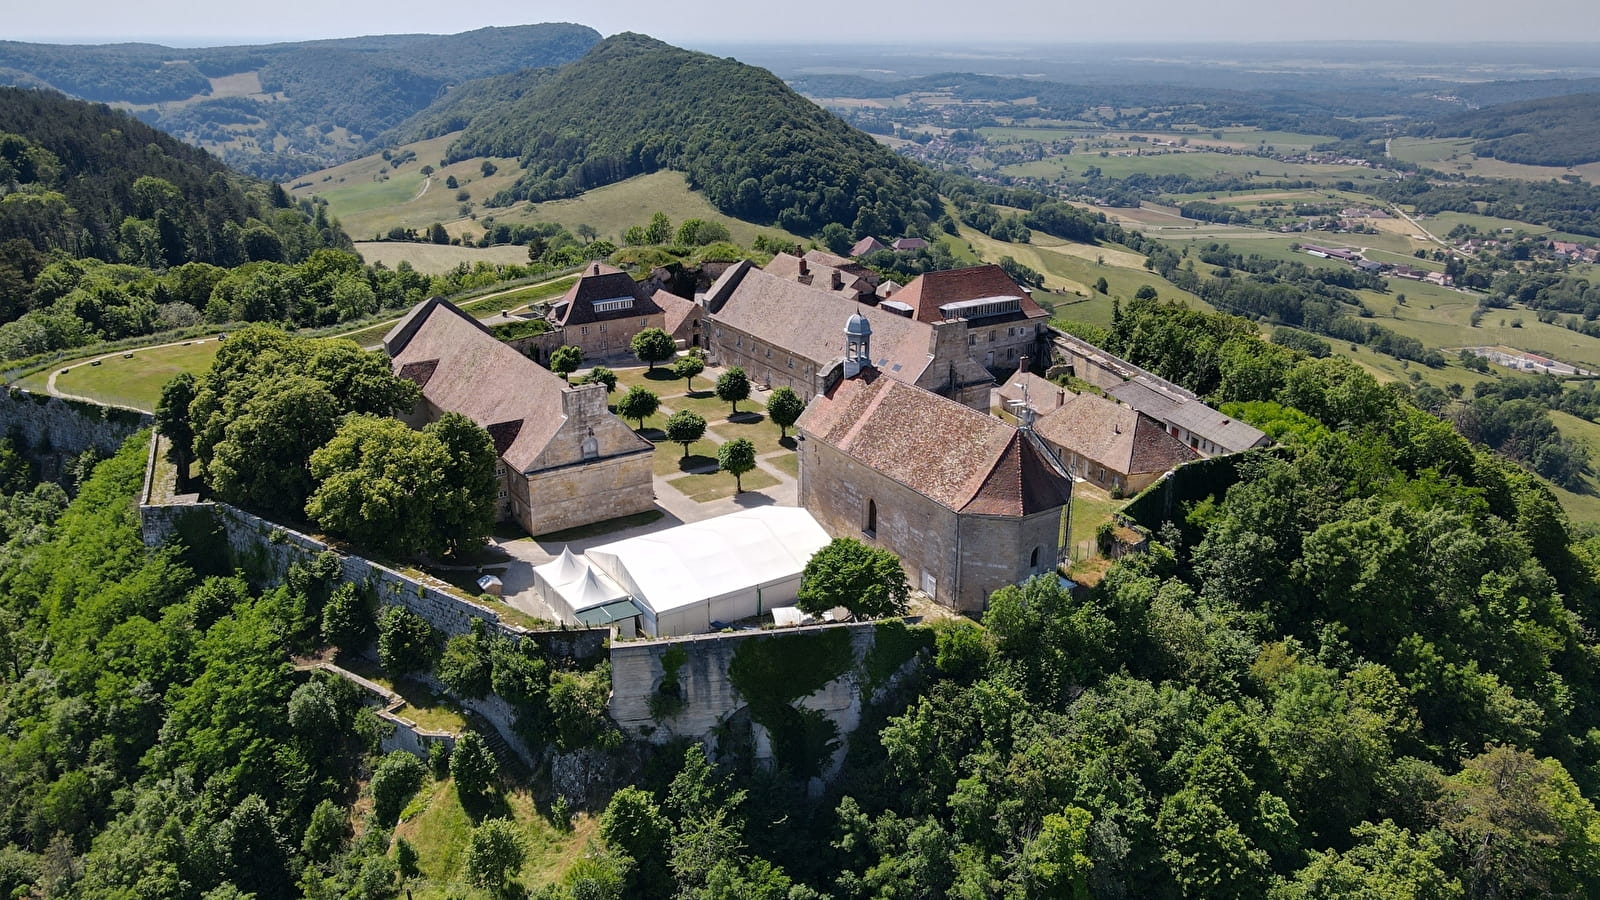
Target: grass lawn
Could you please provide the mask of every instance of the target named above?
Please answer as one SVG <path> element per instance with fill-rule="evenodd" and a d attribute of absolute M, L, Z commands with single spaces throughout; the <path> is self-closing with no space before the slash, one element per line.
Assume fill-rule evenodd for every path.
<path fill-rule="evenodd" d="M 1123 500 L 1113 500 L 1107 492 L 1087 482 L 1074 483 L 1069 531 L 1069 556 L 1075 560 L 1086 558 L 1079 546 L 1087 541 L 1090 548 L 1089 555 L 1097 553 L 1093 548 L 1096 530 L 1103 524 L 1111 521 L 1114 512 L 1122 507 L 1127 501 Z"/>
<path fill-rule="evenodd" d="M 396 678 L 378 665 L 364 658 L 340 655 L 338 666 L 389 689 L 406 700 L 397 713 L 426 728 L 459 732 L 467 727 L 466 721 L 457 705 L 448 698 L 437 695 L 425 685 L 407 678 Z"/>
<path fill-rule="evenodd" d="M 767 458 L 763 461 L 793 478 L 798 478 L 798 454 L 792 452 Z"/>
<path fill-rule="evenodd" d="M 456 711 L 442 706 L 418 707 L 407 703 L 395 710 L 396 714 L 414 722 L 419 726 L 426 729 L 449 731 L 458 733 L 468 727 L 465 718 Z"/>
<path fill-rule="evenodd" d="M 570 276 L 548 282 L 533 284 L 503 292 L 495 292 L 479 298 L 462 302 L 460 308 L 477 316 L 492 315 L 507 309 L 512 309 L 542 300 L 562 296 L 576 281 L 578 276 Z"/>
<path fill-rule="evenodd" d="M 451 779 L 427 783 L 408 809 L 409 814 L 395 827 L 395 837 L 404 837 L 417 851 L 421 877 L 408 886 L 416 900 L 481 895 L 476 893 L 465 894 L 464 861 L 474 825 L 487 815 L 506 815 L 518 825 L 527 847 L 527 857 L 517 880 L 526 888 L 554 883 L 581 855 L 598 830 L 598 819 L 587 815 L 578 815 L 570 832 L 556 829 L 538 809 L 530 793 L 521 788 L 512 788 L 484 803 L 474 803 L 471 810 L 463 806 Z"/>
<path fill-rule="evenodd" d="M 685 457 L 682 445 L 661 440 L 657 445 L 652 467 L 653 474 L 658 477 L 676 476 L 691 470 L 717 466 L 717 442 L 703 439 L 690 445 L 689 454 Z"/>
<path fill-rule="evenodd" d="M 406 262 L 419 272 L 431 275 L 444 274 L 463 262 L 470 266 L 480 262 L 495 264 L 528 264 L 527 247 L 507 244 L 483 248 L 396 241 L 362 241 L 355 243 L 355 250 L 369 264 L 381 263 L 393 270 L 402 262 Z"/>
<path fill-rule="evenodd" d="M 708 389 L 690 394 L 663 399 L 663 404 L 675 410 L 690 409 L 702 415 L 711 429 L 718 429 L 730 423 L 731 405 L 727 402 L 719 399 Z M 755 414 L 761 417 L 759 421 L 765 423 L 765 406 L 760 402 L 752 398 L 738 401 L 738 416 L 742 418 Z M 769 426 L 775 433 L 777 426 Z"/>
<path fill-rule="evenodd" d="M 715 424 L 709 430 L 726 441 L 741 438 L 750 439 L 758 456 L 791 449 L 780 444 L 780 429 L 763 414 L 758 413 L 746 414 L 741 407 L 741 413 L 733 419 Z"/>
<path fill-rule="evenodd" d="M 174 376 L 182 372 L 201 373 L 208 367 L 220 346 L 216 340 L 134 351 L 129 359 L 118 353 L 106 359 L 99 365 L 81 365 L 57 377 L 57 388 L 66 393 L 88 397 L 105 402 L 151 411 L 159 399 L 162 386 Z M 50 371 L 60 371 L 58 367 L 39 374 L 39 388 L 41 392 Z"/>
<path fill-rule="evenodd" d="M 540 541 L 570 542 L 586 538 L 624 530 L 649 524 L 661 518 L 663 514 L 660 510 L 653 509 L 642 512 L 544 534 L 536 538 Z"/>
<path fill-rule="evenodd" d="M 719 471 L 713 474 L 685 475 L 668 480 L 668 484 L 696 502 L 703 503 L 732 496 L 735 492 L 735 481 L 732 475 Z M 777 479 L 758 468 L 742 475 L 742 486 L 745 491 L 757 490 L 778 484 Z"/>

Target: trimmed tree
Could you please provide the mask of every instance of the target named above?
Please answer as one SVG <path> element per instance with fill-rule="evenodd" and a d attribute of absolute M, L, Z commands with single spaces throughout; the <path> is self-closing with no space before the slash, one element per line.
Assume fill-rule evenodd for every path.
<path fill-rule="evenodd" d="M 748 398 L 751 390 L 750 382 L 744 370 L 738 366 L 728 370 L 718 377 L 715 384 L 715 391 L 718 398 L 725 402 L 729 402 L 731 406 L 731 415 L 737 414 L 737 403 Z"/>
<path fill-rule="evenodd" d="M 686 380 L 686 390 L 692 392 L 692 379 L 703 372 L 705 367 L 703 358 L 697 352 L 691 352 L 673 362 L 672 370 L 675 376 Z"/>
<path fill-rule="evenodd" d="M 178 468 L 178 481 L 180 489 L 186 487 L 189 479 L 189 466 L 193 458 L 194 433 L 189 416 L 189 407 L 197 392 L 196 378 L 192 373 L 184 372 L 172 378 L 164 385 L 156 407 L 154 419 L 157 430 L 169 443 L 168 459 Z"/>
<path fill-rule="evenodd" d="M 618 416 L 637 421 L 639 430 L 643 428 L 643 420 L 656 412 L 660 406 L 660 401 L 658 396 L 644 387 L 636 385 L 631 387 L 618 403 L 616 409 Z"/>
<path fill-rule="evenodd" d="M 550 359 L 550 370 L 566 379 L 581 365 L 584 355 L 582 349 L 573 345 L 563 345 L 552 352 Z"/>
<path fill-rule="evenodd" d="M 616 374 L 607 367 L 596 366 L 579 382 L 585 384 L 604 384 L 608 395 L 616 390 L 618 381 Z"/>
<path fill-rule="evenodd" d="M 430 670 L 433 666 L 436 653 L 437 632 L 428 622 L 410 610 L 400 606 L 388 606 L 379 619 L 378 653 L 380 665 L 391 674 L 401 675 Z"/>
<path fill-rule="evenodd" d="M 665 422 L 665 433 L 667 440 L 681 444 L 684 448 L 684 458 L 688 458 L 690 445 L 704 437 L 707 423 L 704 418 L 693 410 L 683 409 L 672 414 Z"/>
<path fill-rule="evenodd" d="M 851 538 L 836 538 L 812 556 L 804 569 L 796 606 L 809 613 L 817 614 L 841 605 L 858 617 L 873 618 L 903 614 L 907 607 L 910 589 L 903 569 L 897 557 L 887 550 L 871 546 Z"/>
<path fill-rule="evenodd" d="M 792 427 L 803 412 L 806 404 L 795 391 L 787 387 L 779 387 L 770 395 L 767 406 L 767 412 L 772 421 L 780 426 L 782 437 L 787 437 L 787 428 Z"/>
<path fill-rule="evenodd" d="M 756 464 L 756 456 L 754 444 L 748 438 L 737 438 L 719 446 L 717 454 L 719 466 L 722 470 L 734 475 L 736 482 L 736 493 L 742 492 L 742 474 L 754 469 Z"/>
<path fill-rule="evenodd" d="M 676 345 L 670 334 L 660 328 L 646 328 L 635 335 L 630 343 L 630 351 L 642 361 L 647 363 L 650 373 L 654 370 L 655 364 L 672 358 L 676 351 Z"/>

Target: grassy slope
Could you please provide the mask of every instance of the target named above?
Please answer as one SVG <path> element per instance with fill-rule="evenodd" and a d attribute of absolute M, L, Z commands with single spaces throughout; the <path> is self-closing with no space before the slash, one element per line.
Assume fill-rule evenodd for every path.
<path fill-rule="evenodd" d="M 395 171 L 379 156 L 370 156 L 301 177 L 288 187 L 295 198 L 322 196 L 348 233 L 359 239 L 381 235 L 393 227 L 423 229 L 439 221 L 452 236 L 480 237 L 486 217 L 505 223 L 556 222 L 572 228 L 584 223 L 595 228 L 601 236 L 620 244 L 622 232 L 630 226 L 647 224 L 653 212 L 662 211 L 676 224 L 690 217 L 725 223 L 735 241 L 748 246 L 760 232 L 800 241 L 799 237 L 772 226 L 762 226 L 732 218 L 716 210 L 702 195 L 690 190 L 682 173 L 663 171 L 598 188 L 576 198 L 502 208 L 486 207 L 484 201 L 513 184 L 521 173 L 515 159 L 491 159 L 497 171 L 489 176 L 482 175 L 482 159 L 463 160 L 423 176 L 420 170 L 423 165 L 437 165 L 456 133 L 400 147 L 396 152 L 415 150 L 417 158 Z M 445 188 L 447 177 L 456 177 L 458 189 Z M 467 202 L 455 199 L 461 189 L 469 194 Z M 463 202 L 470 205 L 469 213 L 462 215 Z"/>
<path fill-rule="evenodd" d="M 1398 159 L 1427 166 L 1441 171 L 1488 177 L 1515 178 L 1544 181 L 1570 173 L 1578 174 L 1591 183 L 1600 182 L 1600 163 L 1591 163 L 1570 168 L 1526 165 L 1489 158 L 1478 158 L 1470 152 L 1476 140 L 1469 138 L 1423 139 L 1419 138 L 1396 138 L 1390 145 L 1391 154 Z"/>

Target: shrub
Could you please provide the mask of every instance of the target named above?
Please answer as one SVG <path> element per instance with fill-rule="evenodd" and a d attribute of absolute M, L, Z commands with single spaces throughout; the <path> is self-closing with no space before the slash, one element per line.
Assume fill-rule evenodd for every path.
<path fill-rule="evenodd" d="M 397 750 L 387 754 L 379 763 L 370 782 L 374 803 L 374 816 L 378 822 L 386 827 L 394 824 L 405 805 L 421 786 L 426 775 L 422 762 L 413 755 L 405 751 Z"/>

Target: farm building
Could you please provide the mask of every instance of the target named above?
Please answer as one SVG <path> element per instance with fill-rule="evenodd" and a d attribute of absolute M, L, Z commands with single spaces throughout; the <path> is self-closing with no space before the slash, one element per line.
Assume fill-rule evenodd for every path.
<path fill-rule="evenodd" d="M 831 538 L 804 508 L 758 507 L 590 548 L 585 554 L 568 594 L 576 597 L 580 590 L 588 592 L 587 609 L 600 609 L 626 597 L 637 609 L 637 631 L 659 637 L 712 631 L 712 622 L 731 622 L 763 614 L 795 603 L 804 566 Z M 584 620 L 582 611 L 575 611 L 575 619 Z M 592 587 L 578 583 L 593 580 Z"/>

